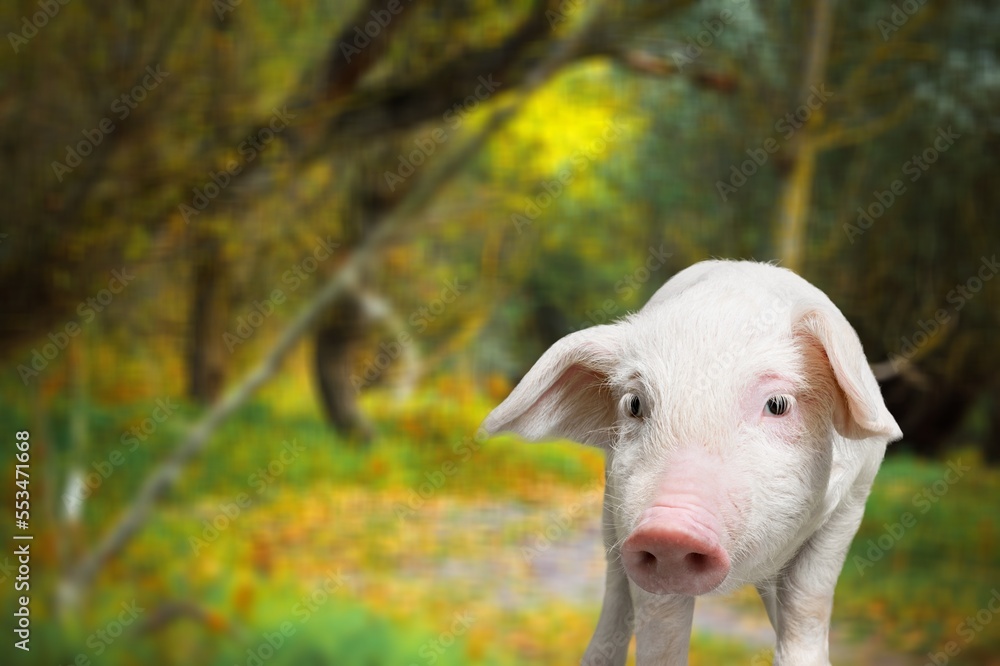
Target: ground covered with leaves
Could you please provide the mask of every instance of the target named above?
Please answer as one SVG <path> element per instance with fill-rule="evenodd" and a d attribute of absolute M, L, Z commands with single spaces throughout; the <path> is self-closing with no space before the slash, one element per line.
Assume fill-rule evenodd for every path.
<path fill-rule="evenodd" d="M 138 538 L 102 572 L 90 595 L 73 611 L 56 618 L 51 600 L 59 570 L 79 559 L 111 522 L 197 413 L 183 405 L 87 495 L 78 523 L 68 522 L 53 510 L 47 524 L 39 517 L 34 586 L 32 653 L 3 648 L 18 663 L 259 665 L 264 664 L 577 664 L 594 627 L 604 586 L 599 526 L 603 458 L 599 451 L 567 444 L 532 445 L 507 438 L 479 441 L 472 436 L 494 397 L 473 397 L 467 389 L 444 382 L 382 414 L 377 440 L 367 449 L 336 440 L 311 410 L 284 400 L 280 383 L 224 426 L 206 454 L 187 471 Z M 996 512 L 1000 473 L 983 467 L 974 454 L 957 452 L 945 462 L 890 457 L 878 477 L 864 522 L 841 576 L 835 611 L 833 659 L 881 659 L 916 665 L 938 653 L 952 664 L 1000 663 L 1000 621 L 992 622 L 1000 581 Z M 695 627 L 691 664 L 770 664 L 770 645 L 761 643 L 762 608 L 749 589 L 727 602 L 736 615 Z M 86 455 L 99 463 L 151 406 L 147 402 L 91 406 L 88 415 L 94 445 Z M 65 474 L 76 454 L 58 444 L 68 439 L 69 409 L 55 401 L 51 410 L 45 479 Z M 27 419 L 26 404 L 5 406 L 4 422 Z M 373 394 L 367 407 L 375 411 L 386 399 Z M 3 604 L 13 607 L 11 586 L 4 585 Z M 740 631 L 743 615 L 757 629 Z"/>

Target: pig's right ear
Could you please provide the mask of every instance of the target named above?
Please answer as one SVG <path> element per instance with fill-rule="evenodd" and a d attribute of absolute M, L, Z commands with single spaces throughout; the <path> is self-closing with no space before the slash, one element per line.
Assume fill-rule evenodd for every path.
<path fill-rule="evenodd" d="M 608 445 L 615 418 L 615 402 L 608 383 L 608 376 L 620 358 L 622 334 L 621 325 L 601 325 L 575 332 L 561 339 L 546 351 L 503 402 L 491 412 L 482 425 L 489 435 L 501 432 L 513 432 L 528 440 L 537 441 L 562 438 L 601 447 Z"/>

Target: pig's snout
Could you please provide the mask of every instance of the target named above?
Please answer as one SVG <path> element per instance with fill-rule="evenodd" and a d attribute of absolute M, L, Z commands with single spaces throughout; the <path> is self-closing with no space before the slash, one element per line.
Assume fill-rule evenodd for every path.
<path fill-rule="evenodd" d="M 623 543 L 621 551 L 624 566 L 629 577 L 642 589 L 657 594 L 700 595 L 711 591 L 720 585 L 730 571 L 730 559 L 720 541 L 718 528 L 712 523 L 718 522 L 705 515 L 702 520 L 690 510 L 655 506 L 645 510 L 639 524 Z"/>

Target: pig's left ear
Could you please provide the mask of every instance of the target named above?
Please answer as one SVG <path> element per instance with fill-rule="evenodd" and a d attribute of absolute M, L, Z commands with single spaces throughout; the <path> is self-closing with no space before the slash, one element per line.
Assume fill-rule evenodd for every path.
<path fill-rule="evenodd" d="M 512 432 L 532 441 L 564 438 L 596 446 L 606 446 L 610 440 L 610 432 L 615 420 L 615 404 L 607 383 L 608 376 L 620 355 L 621 325 L 601 325 L 574 332 L 559 340 L 549 348 L 522 379 L 507 398 L 489 414 L 482 426 L 490 435 L 502 432 Z"/>
<path fill-rule="evenodd" d="M 894 442 L 902 437 L 902 432 L 886 406 L 876 379 L 867 361 L 858 335 L 839 309 L 825 295 L 823 300 L 801 305 L 797 315 L 793 317 L 796 333 L 810 335 L 818 341 L 825 353 L 843 397 L 835 412 L 835 427 L 841 435 L 850 439 L 864 439 L 878 436 Z"/>

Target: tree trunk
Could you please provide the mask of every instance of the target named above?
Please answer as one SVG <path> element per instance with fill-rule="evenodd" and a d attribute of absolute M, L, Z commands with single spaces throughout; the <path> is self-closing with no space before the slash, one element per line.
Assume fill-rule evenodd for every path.
<path fill-rule="evenodd" d="M 798 272 L 802 271 L 808 220 L 817 154 L 815 139 L 815 117 L 810 117 L 794 134 L 785 150 L 786 164 L 790 165 L 784 176 L 781 188 L 778 216 L 778 244 L 779 256 L 784 266 Z M 814 0 L 809 45 L 809 49 L 797 99 L 792 101 L 791 108 L 796 109 L 805 103 L 814 88 L 823 85 L 830 45 L 833 16 L 833 0 Z"/>
<path fill-rule="evenodd" d="M 366 440 L 373 434 L 373 429 L 356 404 L 359 390 L 369 382 L 352 377 L 352 361 L 361 341 L 371 339 L 370 330 L 378 319 L 364 295 L 372 277 L 362 272 L 357 278 L 355 287 L 335 303 L 317 330 L 315 342 L 315 369 L 321 403 L 329 423 L 340 433 Z M 389 191 L 383 175 L 387 169 L 395 169 L 396 152 L 392 140 L 384 142 L 358 154 L 352 165 L 353 182 L 348 188 L 343 233 L 343 247 L 353 247 L 360 243 L 373 232 L 377 222 L 400 202 L 417 176 L 413 176 Z"/>
<path fill-rule="evenodd" d="M 194 238 L 191 296 L 191 307 L 189 317 L 188 351 L 187 355 L 188 395 L 192 400 L 204 404 L 210 403 L 216 399 L 221 391 L 225 377 L 225 356 L 221 341 L 222 329 L 220 321 L 222 311 L 220 295 L 224 269 L 218 240 L 211 236 Z"/>
<path fill-rule="evenodd" d="M 357 380 L 352 381 L 352 357 L 357 345 L 365 336 L 366 324 L 361 301 L 354 293 L 348 293 L 334 304 L 326 321 L 317 330 L 315 342 L 315 369 L 322 407 L 330 424 L 340 433 L 366 441 L 372 437 L 373 430 L 359 409 L 356 400 L 359 389 Z"/>
<path fill-rule="evenodd" d="M 1000 387 L 992 387 L 988 400 L 988 410 L 990 421 L 989 429 L 986 435 L 986 440 L 982 445 L 984 460 L 988 465 L 995 467 L 1000 467 Z"/>
<path fill-rule="evenodd" d="M 784 266 L 798 272 L 802 270 L 807 228 L 806 224 L 811 200 L 811 193 L 815 169 L 816 154 L 809 136 L 799 136 L 792 157 L 792 172 L 785 177 L 781 186 L 778 217 L 780 227 L 779 236 L 779 256 Z M 799 132 L 807 132 L 804 126 Z"/>
<path fill-rule="evenodd" d="M 229 273 L 225 264 L 221 241 L 217 232 L 205 221 L 194 229 L 192 235 L 192 286 L 188 344 L 188 397 L 200 404 L 211 404 L 220 394 L 224 384 L 227 352 L 223 348 L 224 319 L 228 304 L 221 296 Z M 221 140 L 232 123 L 229 110 L 232 105 L 227 89 L 221 82 L 233 80 L 235 69 L 231 31 L 235 18 L 221 22 L 212 10 L 207 16 L 213 31 L 210 65 L 218 82 L 210 89 L 213 101 L 209 108 L 206 120 L 214 135 Z M 223 192 L 215 206 L 216 214 L 232 218 L 235 208 L 231 195 Z"/>

